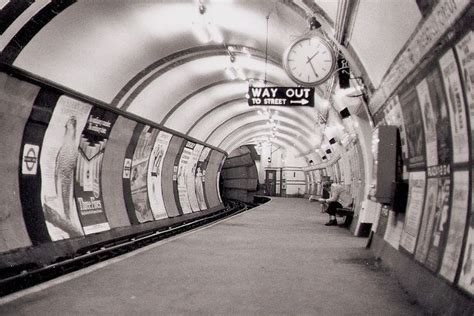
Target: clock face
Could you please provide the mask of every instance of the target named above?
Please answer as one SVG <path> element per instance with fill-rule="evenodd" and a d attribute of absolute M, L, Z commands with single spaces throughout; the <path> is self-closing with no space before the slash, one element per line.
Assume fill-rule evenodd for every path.
<path fill-rule="evenodd" d="M 335 66 L 335 57 L 332 48 L 326 40 L 318 36 L 314 36 L 312 37 L 299 39 L 289 46 L 285 54 L 283 59 L 285 70 L 292 79 L 299 84 L 309 86 L 317 85 L 327 80 L 331 75 Z"/>

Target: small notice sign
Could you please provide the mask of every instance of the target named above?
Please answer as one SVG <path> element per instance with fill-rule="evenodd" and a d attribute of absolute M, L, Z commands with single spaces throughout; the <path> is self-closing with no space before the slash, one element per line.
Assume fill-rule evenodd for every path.
<path fill-rule="evenodd" d="M 314 107 L 314 88 L 308 87 L 249 87 L 248 95 L 249 94 L 248 102 L 249 106 L 307 106 Z"/>
<path fill-rule="evenodd" d="M 31 175 L 36 175 L 37 173 L 37 168 L 39 157 L 39 146 L 30 144 L 25 144 L 24 146 L 22 164 L 22 174 Z"/>

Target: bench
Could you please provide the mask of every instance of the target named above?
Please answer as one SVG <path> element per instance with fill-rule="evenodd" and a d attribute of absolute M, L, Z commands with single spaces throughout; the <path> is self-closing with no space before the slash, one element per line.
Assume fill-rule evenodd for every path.
<path fill-rule="evenodd" d="M 354 214 L 354 201 L 352 201 L 349 205 L 348 207 L 338 208 L 336 210 L 336 215 L 341 216 L 345 216 L 345 218 L 344 222 L 342 226 L 347 227 L 349 227 L 352 221 Z"/>

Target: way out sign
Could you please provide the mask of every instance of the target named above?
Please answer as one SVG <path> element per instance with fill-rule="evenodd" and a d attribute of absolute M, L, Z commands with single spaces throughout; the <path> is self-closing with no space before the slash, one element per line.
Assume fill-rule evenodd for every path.
<path fill-rule="evenodd" d="M 304 87 L 249 87 L 248 95 L 249 94 L 248 102 L 249 106 L 307 106 L 314 107 L 314 88 Z"/>

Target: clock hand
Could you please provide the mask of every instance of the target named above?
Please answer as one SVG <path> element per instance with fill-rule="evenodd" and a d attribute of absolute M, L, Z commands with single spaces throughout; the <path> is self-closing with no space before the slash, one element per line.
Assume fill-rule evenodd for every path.
<path fill-rule="evenodd" d="M 310 58 L 308 56 L 307 59 L 308 59 L 306 63 L 309 63 L 316 77 L 316 78 L 320 78 L 319 77 L 312 63 Z"/>
<path fill-rule="evenodd" d="M 319 50 L 310 57 L 308 57 L 308 59 L 307 63 L 311 61 L 319 52 Z"/>

